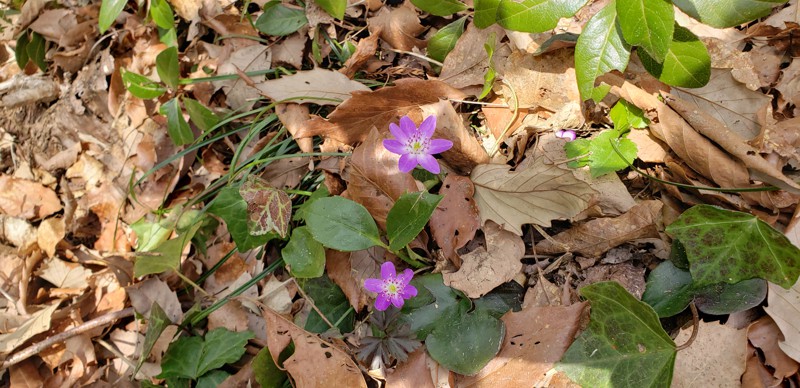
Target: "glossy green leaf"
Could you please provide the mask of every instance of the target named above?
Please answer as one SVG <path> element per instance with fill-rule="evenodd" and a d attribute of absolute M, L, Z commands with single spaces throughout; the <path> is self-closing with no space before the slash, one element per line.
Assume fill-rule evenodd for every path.
<path fill-rule="evenodd" d="M 142 352 L 140 356 L 136 367 L 133 373 L 134 376 L 148 358 L 156 342 L 166 328 L 172 323 L 169 318 L 157 302 L 153 302 L 150 311 L 150 315 L 147 321 L 147 329 L 143 343 Z"/>
<path fill-rule="evenodd" d="M 292 275 L 297 278 L 315 278 L 321 276 L 324 272 L 326 259 L 325 250 L 322 244 L 315 240 L 306 226 L 302 226 L 292 230 L 291 238 L 287 244 L 281 251 L 281 255 L 288 266 Z"/>
<path fill-rule="evenodd" d="M 667 227 L 666 231 L 684 245 L 690 265 L 690 270 L 695 283 L 701 286 L 724 282 L 734 283 L 753 278 L 762 278 L 788 289 L 795 283 L 800 275 L 800 250 L 796 247 L 783 235 L 755 216 L 747 213 L 731 211 L 708 205 L 697 205 L 684 212 L 678 219 Z"/>
<path fill-rule="evenodd" d="M 475 312 L 462 316 L 458 319 L 441 324 L 426 338 L 425 343 L 430 356 L 444 367 L 457 373 L 465 375 L 474 375 L 484 367 L 499 351 L 505 335 L 505 327 L 502 321 L 487 314 Z"/>
<path fill-rule="evenodd" d="M 628 44 L 638 46 L 642 48 L 660 63 L 664 60 L 672 38 L 674 26 L 674 13 L 672 3 L 668 0 L 616 0 L 616 6 L 618 22 L 625 40 Z"/>
<path fill-rule="evenodd" d="M 620 99 L 609 112 L 609 116 L 613 123 L 616 130 L 623 132 L 631 128 L 646 128 L 649 124 L 649 120 L 644 116 L 644 112 L 639 108 L 623 99 Z"/>
<path fill-rule="evenodd" d="M 177 48 L 173 47 L 169 47 L 161 52 L 156 56 L 156 69 L 161 81 L 172 88 L 176 88 L 179 84 L 180 68 Z"/>
<path fill-rule="evenodd" d="M 573 16 L 576 12 L 586 4 L 589 0 L 501 0 L 497 8 L 496 22 L 505 28 L 516 31 L 536 33 L 550 30 L 556 27 L 558 21 L 562 18 Z"/>
<path fill-rule="evenodd" d="M 582 99 L 591 98 L 595 89 L 594 84 L 598 77 L 612 70 L 617 70 L 624 72 L 630 58 L 630 48 L 624 41 L 616 22 L 616 10 L 615 1 L 612 0 L 609 4 L 594 15 L 587 23 L 578 39 L 575 51 L 575 60 L 576 76 L 580 93 Z"/>
<path fill-rule="evenodd" d="M 173 11 L 167 0 L 151 0 L 150 5 L 150 15 L 156 25 L 166 30 L 173 28 L 175 24 Z"/>
<path fill-rule="evenodd" d="M 474 9 L 473 22 L 477 28 L 485 28 L 493 25 L 496 21 L 497 10 L 502 0 L 474 0 Z"/>
<path fill-rule="evenodd" d="M 318 310 L 324 314 L 328 321 L 334 324 L 339 323 L 337 327 L 341 333 L 347 333 L 352 331 L 354 327 L 354 316 L 355 312 L 350 307 L 349 301 L 341 289 L 326 276 L 308 280 L 301 283 L 302 289 L 313 301 Z M 305 330 L 316 333 L 322 333 L 327 331 L 331 328 L 319 315 L 316 311 L 312 309 L 308 316 L 304 326 Z"/>
<path fill-rule="evenodd" d="M 338 196 L 321 198 L 317 200 L 308 207 L 306 217 L 306 223 L 315 239 L 327 247 L 342 251 L 351 251 L 362 250 L 377 245 L 383 245 L 380 239 L 378 228 L 369 212 L 361 205 L 351 200 Z"/>
<path fill-rule="evenodd" d="M 428 40 L 427 48 L 429 57 L 443 63 L 447 55 L 452 50 L 463 33 L 465 23 L 468 18 L 464 17 L 449 24 L 438 31 Z"/>
<path fill-rule="evenodd" d="M 100 9 L 98 22 L 100 31 L 100 33 L 104 33 L 115 21 L 124 8 L 128 0 L 102 0 Z"/>
<path fill-rule="evenodd" d="M 725 315 L 750 309 L 759 305 L 766 298 L 768 289 L 767 282 L 762 279 L 749 279 L 733 284 L 723 283 L 719 283 L 700 288 L 696 290 L 695 299 L 695 303 L 698 309 L 704 313 L 716 315 Z"/>
<path fill-rule="evenodd" d="M 208 209 L 209 213 L 216 215 L 223 219 L 226 223 L 227 229 L 236 244 L 239 251 L 242 252 L 264 245 L 270 240 L 278 236 L 275 234 L 269 234 L 258 236 L 250 235 L 247 224 L 248 215 L 247 210 L 247 204 L 241 196 L 237 187 L 228 186 L 221 189 L 219 193 Z"/>
<path fill-rule="evenodd" d="M 42 36 L 35 32 L 31 32 L 31 39 L 29 43 L 26 47 L 27 54 L 31 61 L 35 63 L 40 70 L 45 71 L 47 70 L 47 64 L 45 61 L 46 47 L 46 42 Z"/>
<path fill-rule="evenodd" d="M 166 88 L 144 76 L 123 69 L 121 69 L 121 77 L 125 88 L 134 96 L 143 99 L 150 99 L 159 97 L 166 92 Z"/>
<path fill-rule="evenodd" d="M 274 232 L 282 238 L 287 236 L 290 227 L 292 208 L 292 203 L 289 197 L 283 190 L 271 187 L 264 179 L 254 175 L 249 175 L 239 188 L 239 193 L 247 205 L 247 225 L 250 234 L 258 236 Z"/>
<path fill-rule="evenodd" d="M 418 295 L 406 301 L 402 310 L 405 322 L 409 324 L 410 331 L 416 334 L 417 338 L 423 340 L 438 326 L 460 319 L 471 307 L 470 301 L 464 295 L 445 285 L 441 274 L 429 274 L 421 276 L 415 276 L 411 282 L 418 290 Z"/>
<path fill-rule="evenodd" d="M 167 129 L 170 137 L 174 144 L 178 146 L 191 143 L 194 141 L 194 136 L 191 129 L 185 120 L 177 98 L 173 98 L 162 104 L 159 110 L 159 113 L 167 117 Z"/>
<path fill-rule="evenodd" d="M 387 216 L 386 227 L 391 251 L 398 251 L 413 240 L 422 231 L 429 220 L 438 203 L 442 200 L 443 196 L 428 193 L 423 191 L 416 193 L 405 193 L 399 198 L 390 210 Z"/>
<path fill-rule="evenodd" d="M 211 130 L 220 123 L 221 119 L 216 114 L 196 100 L 190 98 L 184 97 L 183 100 L 184 105 L 192 123 L 198 127 L 201 131 L 206 132 Z"/>
<path fill-rule="evenodd" d="M 286 372 L 278 368 L 278 367 L 273 360 L 269 350 L 266 346 L 259 351 L 259 352 L 253 360 L 252 366 L 255 381 L 263 388 L 282 388 L 288 377 Z"/>
<path fill-rule="evenodd" d="M 724 28 L 737 26 L 767 15 L 771 12 L 773 8 L 787 2 L 787 0 L 673 0 L 673 3 L 684 12 L 703 23 L 718 28 Z"/>
<path fill-rule="evenodd" d="M 319 6 L 329 14 L 335 18 L 340 20 L 344 19 L 345 12 L 347 5 L 347 0 L 314 0 Z"/>
<path fill-rule="evenodd" d="M 231 363 L 238 361 L 245 352 L 245 344 L 255 336 L 250 332 L 232 332 L 225 328 L 218 328 L 208 332 L 203 339 L 197 336 L 181 337 L 170 345 L 161 363 L 162 371 L 157 377 L 162 378 L 174 377 L 196 379 L 210 371 Z"/>
<path fill-rule="evenodd" d="M 480 311 L 486 313 L 499 319 L 508 311 L 520 311 L 522 307 L 522 301 L 526 288 L 515 281 L 510 281 L 501 285 L 478 299 L 473 301 L 475 311 Z"/>
<path fill-rule="evenodd" d="M 280 1 L 272 1 L 264 5 L 263 12 L 256 22 L 255 27 L 261 32 L 267 35 L 274 36 L 286 36 L 298 30 L 308 22 L 303 9 L 290 8 L 281 4 Z"/>
<path fill-rule="evenodd" d="M 589 327 L 574 341 L 555 368 L 564 372 L 574 381 L 584 387 L 669 387 L 672 379 L 676 352 L 675 344 L 661 326 L 658 316 L 649 305 L 636 299 L 616 282 L 600 282 L 581 288 L 579 293 L 591 303 L 591 311 Z"/>
<path fill-rule="evenodd" d="M 493 57 L 497 40 L 495 32 L 492 32 L 487 39 L 486 43 L 484 44 L 484 48 L 487 53 L 488 66 L 486 74 L 484 76 L 484 81 L 483 88 L 478 98 L 482 99 L 488 95 L 491 91 L 495 81 L 496 77 L 496 72 L 493 61 Z"/>
<path fill-rule="evenodd" d="M 316 190 L 303 202 L 295 212 L 295 213 L 292 219 L 296 221 L 305 220 L 307 215 L 308 209 L 312 203 L 321 198 L 324 198 L 330 196 L 328 189 L 324 184 L 320 184 Z"/>
<path fill-rule="evenodd" d="M 29 61 L 30 57 L 28 56 L 27 47 L 30 43 L 30 39 L 29 34 L 25 30 L 19 37 L 16 42 L 15 52 L 15 56 L 17 64 L 20 69 L 24 69 L 27 65 Z"/>
<path fill-rule="evenodd" d="M 414 5 L 424 11 L 433 15 L 440 16 L 447 16 L 467 9 L 466 5 L 460 1 L 456 0 L 410 0 Z"/>
<path fill-rule="evenodd" d="M 669 261 L 665 261 L 658 265 L 648 276 L 645 291 L 642 297 L 642 301 L 650 305 L 655 311 L 658 316 L 663 318 L 673 316 L 681 312 L 688 307 L 694 297 L 694 292 L 691 274 L 687 271 L 675 267 L 673 263 Z"/>
<path fill-rule="evenodd" d="M 701 87 L 709 82 L 711 67 L 710 57 L 704 44 L 689 30 L 676 24 L 672 41 L 665 59 L 662 64 L 650 57 L 647 53 L 637 50 L 637 54 L 646 70 L 663 82 L 673 86 L 696 88 Z"/>

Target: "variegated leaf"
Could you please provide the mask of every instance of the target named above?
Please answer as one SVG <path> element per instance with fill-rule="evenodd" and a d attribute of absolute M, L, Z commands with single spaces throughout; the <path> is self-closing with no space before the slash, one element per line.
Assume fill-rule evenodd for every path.
<path fill-rule="evenodd" d="M 239 193 L 247 204 L 247 208 L 248 218 L 247 222 L 249 233 L 256 236 L 265 234 L 274 231 L 283 238 L 288 234 L 289 224 L 291 220 L 292 204 L 287 194 L 282 190 L 270 187 L 266 181 L 256 176 L 250 175 L 239 189 Z"/>

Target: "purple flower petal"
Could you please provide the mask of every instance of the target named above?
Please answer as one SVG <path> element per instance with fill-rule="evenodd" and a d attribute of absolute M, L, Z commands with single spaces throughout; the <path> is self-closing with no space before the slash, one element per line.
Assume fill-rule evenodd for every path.
<path fill-rule="evenodd" d="M 434 174 L 438 174 L 440 171 L 440 167 L 438 163 L 434 157 L 426 154 L 421 154 L 423 155 L 418 155 L 418 161 L 421 166 L 425 169 Z"/>
<path fill-rule="evenodd" d="M 391 133 L 399 142 L 403 143 L 407 142 L 407 141 L 409 137 L 399 126 L 393 123 L 389 123 L 389 128 Z"/>
<path fill-rule="evenodd" d="M 394 278 L 396 275 L 396 271 L 393 263 L 389 261 L 387 261 L 381 265 L 381 277 L 384 281 L 389 279 L 390 278 Z"/>
<path fill-rule="evenodd" d="M 391 302 L 394 306 L 398 308 L 402 308 L 404 304 L 404 299 L 400 296 L 401 295 L 395 294 L 389 297 Z M 376 303 L 377 305 L 377 300 Z"/>
<path fill-rule="evenodd" d="M 372 292 L 379 293 L 383 292 L 384 288 L 384 281 L 380 279 L 369 278 L 364 281 L 364 288 Z"/>
<path fill-rule="evenodd" d="M 417 166 L 418 162 L 415 157 L 414 159 L 411 154 L 402 154 L 399 160 L 398 167 L 401 172 L 406 173 L 410 172 Z"/>
<path fill-rule="evenodd" d="M 390 304 L 390 300 L 388 296 L 384 294 L 379 294 L 375 302 L 375 308 L 380 311 L 384 311 L 388 308 Z"/>
<path fill-rule="evenodd" d="M 405 139 L 412 137 L 417 132 L 417 128 L 414 122 L 407 116 L 401 117 L 399 122 L 401 131 L 405 135 Z M 404 139 L 400 139 L 398 140 L 404 141 Z"/>
<path fill-rule="evenodd" d="M 568 141 L 572 141 L 576 139 L 577 135 L 576 135 L 575 131 L 562 129 L 556 132 L 556 137 L 567 139 Z"/>
<path fill-rule="evenodd" d="M 436 128 L 436 116 L 428 116 L 420 125 L 418 131 L 423 137 L 427 138 L 431 138 Z"/>
<path fill-rule="evenodd" d="M 404 285 L 409 283 L 413 276 L 414 275 L 412 270 L 410 269 L 406 269 L 397 275 L 397 279 L 404 284 Z"/>
<path fill-rule="evenodd" d="M 391 139 L 383 140 L 383 146 L 389 151 L 393 153 L 402 155 L 406 153 L 406 146 L 401 142 L 397 140 Z"/>
<path fill-rule="evenodd" d="M 416 296 L 418 292 L 418 290 L 412 285 L 406 285 L 403 289 L 401 293 L 398 294 L 404 299 L 409 299 Z"/>
<path fill-rule="evenodd" d="M 445 139 L 432 139 L 428 148 L 428 152 L 427 153 L 432 155 L 440 153 L 448 150 L 453 147 L 453 142 Z"/>

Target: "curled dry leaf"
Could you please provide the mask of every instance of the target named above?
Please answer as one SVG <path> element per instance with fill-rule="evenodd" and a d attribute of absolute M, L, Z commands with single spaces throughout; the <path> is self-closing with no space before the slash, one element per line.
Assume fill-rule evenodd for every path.
<path fill-rule="evenodd" d="M 342 290 L 352 307 L 357 311 L 369 305 L 370 296 L 364 287 L 364 280 L 368 278 L 380 278 L 380 265 L 384 262 L 385 249 L 376 246 L 365 250 L 350 252 L 344 252 L 333 250 L 326 250 L 326 268 L 328 275 Z"/>
<path fill-rule="evenodd" d="M 798 372 L 798 362 L 789 357 L 779 348 L 779 342 L 784 338 L 779 328 L 773 319 L 768 316 L 761 318 L 750 325 L 747 329 L 747 336 L 753 346 L 762 350 L 764 354 L 766 364 L 774 368 L 774 372 L 773 376 L 779 381 L 790 377 Z"/>
<path fill-rule="evenodd" d="M 281 101 L 302 103 L 312 103 L 320 105 L 337 105 L 350 98 L 352 91 L 370 92 L 369 88 L 359 82 L 351 80 L 340 72 L 318 68 L 312 70 L 299 71 L 295 74 L 261 82 L 255 85 L 262 93 L 276 102 Z"/>
<path fill-rule="evenodd" d="M 440 81 L 424 80 L 414 78 L 398 79 L 393 87 L 386 87 L 370 92 L 354 92 L 351 98 L 340 105 L 328 116 L 328 120 L 317 117 L 313 118 L 300 132 L 296 134 L 296 138 L 319 136 L 328 137 L 346 144 L 352 144 L 364 141 L 372 128 L 377 128 L 384 133 L 388 131 L 389 123 L 398 121 L 400 117 L 418 109 L 422 105 L 438 102 L 440 98 L 464 99 L 465 95 L 461 92 Z"/>
<path fill-rule="evenodd" d="M 62 206 L 58 197 L 54 191 L 40 183 L 17 178 L 6 175 L 0 175 L 0 212 L 7 216 L 23 218 L 31 220 L 41 219 L 61 210 Z"/>
<path fill-rule="evenodd" d="M 379 34 L 372 34 L 368 37 L 360 40 L 359 41 L 356 47 L 356 51 L 349 57 L 343 66 L 339 71 L 341 72 L 349 78 L 352 78 L 370 59 L 374 58 L 376 50 L 378 49 L 378 42 Z"/>
<path fill-rule="evenodd" d="M 53 257 L 55 254 L 57 244 L 63 240 L 66 232 L 66 226 L 62 217 L 53 217 L 43 220 L 40 224 L 37 230 L 37 243 L 40 248 L 47 253 L 48 257 Z"/>
<path fill-rule="evenodd" d="M 461 291 L 471 298 L 479 298 L 498 286 L 511 280 L 523 269 L 521 260 L 525 252 L 525 246 L 521 237 L 504 229 L 500 226 L 493 222 L 487 222 L 483 228 L 486 240 L 486 247 L 481 247 L 461 256 L 463 263 L 460 269 L 456 272 L 443 274 L 444 284 Z"/>
<path fill-rule="evenodd" d="M 383 40 L 394 48 L 399 50 L 410 51 L 415 48 L 425 48 L 426 42 L 415 37 L 426 29 L 421 25 L 414 6 L 409 2 L 396 8 L 384 7 L 378 11 L 375 15 L 367 20 L 369 30 L 371 35 L 380 35 L 381 39 Z"/>
<path fill-rule="evenodd" d="M 785 339 L 779 342 L 780 349 L 790 357 L 796 361 L 800 362 L 800 327 L 797 326 L 797 322 L 800 322 L 800 280 L 791 289 L 787 290 L 770 282 L 768 285 L 769 289 L 768 296 L 768 307 L 765 307 L 765 311 L 775 322 L 781 330 Z"/>
<path fill-rule="evenodd" d="M 308 122 L 310 119 L 309 109 L 307 105 L 303 105 L 296 103 L 287 103 L 275 105 L 275 111 L 279 119 L 287 129 L 297 143 L 301 151 L 307 153 L 313 152 L 313 140 L 310 138 L 298 138 L 297 135 Z"/>
<path fill-rule="evenodd" d="M 280 365 L 280 354 L 290 343 L 294 343 L 295 349 L 293 354 L 287 359 L 282 364 L 294 381 L 296 387 L 320 387 L 324 386 L 341 387 L 366 388 L 367 385 L 358 367 L 348 355 L 337 347 L 322 340 L 317 336 L 302 329 L 269 309 L 264 309 L 263 313 L 267 326 L 268 348 L 275 364 Z"/>
<path fill-rule="evenodd" d="M 731 327 L 714 322 L 705 322 L 701 321 L 697 337 L 688 348 L 678 352 L 675 363 L 672 387 L 679 387 L 740 386 L 740 377 L 745 371 L 747 342 L 745 330 L 737 330 Z M 693 328 L 689 327 L 682 330 L 675 340 L 675 344 L 685 344 L 689 339 Z"/>
<path fill-rule="evenodd" d="M 586 257 L 592 258 L 600 256 L 612 248 L 633 240 L 644 238 L 659 238 L 659 233 L 661 221 L 660 216 L 663 205 L 661 201 L 655 200 L 648 200 L 639 203 L 619 217 L 595 219 L 573 227 L 552 237 L 538 243 L 535 248 L 536 252 L 542 254 L 557 254 L 569 251 L 579 253 Z"/>
<path fill-rule="evenodd" d="M 444 256 L 459 268 L 461 264 L 461 260 L 456 251 L 464 246 L 475 237 L 475 232 L 482 226 L 477 206 L 473 197 L 474 193 L 474 186 L 469 178 L 449 173 L 444 180 L 439 194 L 445 196 L 431 215 L 430 224 L 432 236 L 443 252 Z"/>
<path fill-rule="evenodd" d="M 489 157 L 486 151 L 464 124 L 464 120 L 455 110 L 449 101 L 442 100 L 432 104 L 421 106 L 422 115 L 417 122 L 421 122 L 424 117 L 436 116 L 436 130 L 433 137 L 446 139 L 453 142 L 453 147 L 440 155 L 456 172 L 467 174 L 478 164 L 484 164 L 489 162 Z"/>

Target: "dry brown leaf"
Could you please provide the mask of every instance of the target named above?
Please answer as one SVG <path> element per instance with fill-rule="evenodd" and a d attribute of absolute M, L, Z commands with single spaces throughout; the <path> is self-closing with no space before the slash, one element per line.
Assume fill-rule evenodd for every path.
<path fill-rule="evenodd" d="M 154 303 L 158 303 L 172 323 L 176 323 L 181 322 L 183 315 L 182 309 L 176 293 L 170 289 L 168 285 L 162 280 L 155 278 L 150 278 L 145 281 L 126 288 L 132 307 L 140 314 L 148 318 L 151 310 Z"/>
<path fill-rule="evenodd" d="M 378 128 L 382 133 L 387 133 L 389 123 L 396 122 L 403 116 L 419 108 L 419 106 L 438 102 L 440 98 L 464 99 L 465 95 L 459 91 L 439 81 L 423 80 L 414 78 L 398 79 L 393 87 L 385 87 L 373 92 L 354 92 L 352 97 L 340 105 L 329 115 L 327 120 L 315 116 L 296 136 L 297 138 L 317 136 L 329 137 L 346 144 L 352 144 L 364 141 L 372 127 Z"/>
<path fill-rule="evenodd" d="M 200 10 L 203 6 L 203 0 L 169 0 L 169 2 L 172 6 L 175 11 L 179 16 L 188 21 L 195 19 L 198 15 Z"/>
<path fill-rule="evenodd" d="M 496 25 L 483 29 L 479 29 L 471 22 L 452 50 L 445 58 L 439 79 L 455 88 L 460 89 L 476 85 L 484 85 L 484 76 L 489 68 L 488 55 L 484 47 L 493 33 L 498 58 L 494 59 L 496 64 L 502 55 L 501 51 L 506 50 L 505 55 L 508 55 L 508 48 L 500 43 L 505 34 L 504 30 L 500 26 Z"/>
<path fill-rule="evenodd" d="M 294 353 L 287 359 L 282 364 L 294 381 L 295 386 L 302 387 L 338 387 L 367 388 L 367 385 L 358 367 L 348 355 L 337 347 L 302 329 L 269 309 L 264 309 L 263 313 L 268 329 L 268 347 L 274 361 L 279 365 L 280 353 L 293 341 L 295 348 Z"/>
<path fill-rule="evenodd" d="M 531 307 L 562 306 L 561 293 L 561 289 L 544 277 L 540 270 L 538 273 L 538 279 L 535 286 L 531 288 L 528 288 L 524 296 L 522 308 L 525 309 Z"/>
<path fill-rule="evenodd" d="M 579 328 L 582 314 L 587 306 L 586 301 L 565 307 L 529 307 L 517 312 L 508 312 L 501 318 L 506 326 L 505 340 L 498 355 L 474 376 L 462 377 L 458 380 L 458 387 L 541 387 L 550 386 L 545 376 L 561 358 L 575 337 Z"/>
<path fill-rule="evenodd" d="M 272 55 L 269 47 L 258 45 L 250 45 L 238 49 L 225 56 L 218 59 L 217 75 L 238 74 L 241 72 L 267 70 L 271 67 Z M 226 95 L 226 102 L 228 106 L 235 110 L 243 109 L 248 110 L 252 108 L 256 99 L 261 95 L 259 89 L 249 85 L 242 78 L 238 77 L 236 79 L 216 81 L 212 82 L 216 89 L 223 89 Z M 265 80 L 265 75 L 253 76 L 249 78 L 256 84 Z M 206 44 L 207 49 L 211 47 L 211 45 Z"/>
<path fill-rule="evenodd" d="M 0 354 L 7 354 L 23 344 L 26 341 L 37 334 L 44 332 L 50 329 L 51 325 L 51 317 L 58 307 L 59 301 L 35 312 L 17 328 L 13 332 L 6 334 L 0 334 Z M 11 328 L 3 328 L 4 332 Z"/>
<path fill-rule="evenodd" d="M 779 342 L 783 340 L 783 336 L 779 328 L 773 319 L 766 315 L 750 325 L 747 330 L 747 336 L 753 346 L 762 350 L 764 354 L 766 364 L 772 367 L 775 371 L 773 375 L 777 380 L 782 380 L 791 376 L 798 372 L 798 362 L 786 355 L 779 347 Z"/>
<path fill-rule="evenodd" d="M 746 346 L 747 342 L 745 330 L 739 330 L 714 322 L 706 322 L 700 321 L 697 338 L 688 348 L 678 352 L 675 362 L 672 387 L 728 387 L 740 385 L 740 378 L 744 372 L 746 363 Z M 687 342 L 693 329 L 690 327 L 682 330 L 674 341 L 678 344 L 683 344 Z"/>
<path fill-rule="evenodd" d="M 454 264 L 457 268 L 461 266 L 461 260 L 456 251 L 464 246 L 475 237 L 475 232 L 480 228 L 481 223 L 477 206 L 473 197 L 474 193 L 474 186 L 469 178 L 449 173 L 444 180 L 439 194 L 445 196 L 431 215 L 430 224 L 432 236 L 443 252 L 444 256 Z"/>
<path fill-rule="evenodd" d="M 574 66 L 574 59 L 573 50 L 559 50 L 552 53 L 536 56 L 530 54 L 519 52 L 513 54 L 509 57 L 504 78 L 516 92 L 520 107 L 532 108 L 541 107 L 554 112 L 571 102 L 580 103 L 581 101 L 578 90 Z M 513 101 L 512 96 L 504 85 L 503 92 L 507 101 Z"/>
<path fill-rule="evenodd" d="M 261 82 L 255 85 L 262 93 L 276 102 L 281 101 L 300 103 L 312 103 L 320 105 L 337 105 L 350 98 L 352 92 L 370 92 L 369 88 L 359 82 L 351 80 L 341 73 L 336 71 L 318 68 L 311 70 L 299 71 L 292 75 L 282 77 L 277 79 Z"/>
<path fill-rule="evenodd" d="M 55 255 L 56 247 L 64 238 L 66 231 L 66 226 L 62 217 L 54 217 L 46 219 L 41 222 L 37 231 L 37 243 L 40 248 L 47 253 L 48 257 L 52 257 Z"/>
<path fill-rule="evenodd" d="M 628 133 L 627 138 L 636 144 L 637 150 L 637 158 L 647 163 L 664 163 L 667 153 L 667 147 L 659 140 L 653 136 L 648 130 L 633 129 Z"/>
<path fill-rule="evenodd" d="M 481 107 L 481 110 L 485 118 L 485 124 L 495 138 L 502 142 L 505 138 L 500 139 L 500 137 L 507 126 L 509 127 L 506 138 L 507 137 L 514 133 L 523 123 L 530 111 L 528 108 L 520 108 L 517 117 L 513 123 L 509 126 L 509 122 L 513 116 L 513 107 L 499 107 L 490 105 Z M 495 104 L 500 104 L 505 103 L 503 99 L 498 97 L 488 102 Z"/>
<path fill-rule="evenodd" d="M 580 288 L 595 283 L 609 281 L 615 281 L 625 288 L 628 292 L 638 299 L 641 299 L 646 287 L 645 274 L 645 267 L 641 265 L 636 265 L 629 261 L 616 264 L 603 264 L 591 266 L 585 270 L 585 279 L 577 286 Z"/>
<path fill-rule="evenodd" d="M 229 46 L 236 50 L 249 46 L 260 46 L 258 39 L 259 33 L 249 18 L 244 18 L 239 15 L 228 13 L 218 15 L 211 17 L 209 15 L 205 17 L 203 23 L 215 31 L 221 36 L 228 36 L 223 42 L 224 45 Z"/>
<path fill-rule="evenodd" d="M 32 359 L 29 359 L 9 368 L 9 378 L 11 387 L 28 388 L 37 388 L 45 386 L 44 381 L 37 367 Z"/>
<path fill-rule="evenodd" d="M 378 247 L 373 247 L 366 250 L 351 252 L 342 252 L 334 250 L 326 250 L 326 267 L 327 273 L 331 280 L 338 285 L 346 296 L 351 306 L 357 311 L 369 305 L 370 295 L 364 287 L 364 280 L 368 278 L 379 278 L 380 272 L 380 266 L 384 261 L 385 249 Z"/>
<path fill-rule="evenodd" d="M 0 214 L 0 240 L 5 241 L 15 247 L 19 248 L 20 252 L 28 252 L 37 246 L 37 231 L 29 222 L 24 219 L 15 217 L 11 217 Z"/>
<path fill-rule="evenodd" d="M 5 175 L 0 175 L 0 212 L 7 216 L 24 218 L 31 220 L 41 219 L 61 210 L 62 206 L 58 197 L 54 191 L 40 183 Z"/>
<path fill-rule="evenodd" d="M 285 158 L 273 161 L 267 165 L 261 177 L 267 181 L 271 187 L 286 189 L 293 189 L 298 186 L 302 179 L 309 171 L 309 165 L 311 158 L 307 156 Z M 308 140 L 307 138 L 300 140 Z"/>
<path fill-rule="evenodd" d="M 386 376 L 386 388 L 435 388 L 431 371 L 428 366 L 428 361 L 429 357 L 425 348 L 420 348 L 410 354 L 407 361 L 398 365 L 395 369 Z"/>
<path fill-rule="evenodd" d="M 292 34 L 280 42 L 272 46 L 272 59 L 275 64 L 287 64 L 297 69 L 302 68 L 303 53 L 305 49 L 307 39 L 306 35 L 300 32 L 297 32 Z"/>
<path fill-rule="evenodd" d="M 779 286 L 772 283 L 768 283 L 769 290 L 768 295 L 768 306 L 764 308 L 767 313 L 775 322 L 781 330 L 785 339 L 779 343 L 781 350 L 794 360 L 800 362 L 800 329 L 797 325 L 800 320 L 800 280 L 791 289 L 787 290 Z"/>
<path fill-rule="evenodd" d="M 642 238 L 659 238 L 660 222 L 660 215 L 663 204 L 657 200 L 648 200 L 639 203 L 624 214 L 615 218 L 603 218 L 595 219 L 573 227 L 552 237 L 538 243 L 535 248 L 536 252 L 542 254 L 556 254 L 566 252 L 576 252 L 590 258 L 598 257 L 613 248 L 627 242 Z"/>
<path fill-rule="evenodd" d="M 789 103 L 794 104 L 795 108 L 800 107 L 800 61 L 792 61 L 787 68 L 782 69 L 781 73 L 782 73 L 778 83 L 775 85 L 775 89 L 781 93 L 784 105 Z"/>
<path fill-rule="evenodd" d="M 218 309 L 211 313 L 208 317 L 208 330 L 212 330 L 216 328 L 222 327 L 234 332 L 239 332 L 248 330 L 248 313 L 239 300 L 231 300 Z"/>
<path fill-rule="evenodd" d="M 375 53 L 378 48 L 378 42 L 379 34 L 373 34 L 368 37 L 359 40 L 355 51 L 347 60 L 343 66 L 339 71 L 346 75 L 348 78 L 352 78 L 369 60 L 375 57 Z"/>
<path fill-rule="evenodd" d="M 781 29 L 787 28 L 786 22 L 800 24 L 800 8 L 797 0 L 789 1 L 788 6 L 773 14 L 762 23 Z"/>
<path fill-rule="evenodd" d="M 281 281 L 272 275 L 263 287 L 261 299 L 266 306 L 280 314 L 288 314 L 291 312 L 292 304 L 292 297 L 287 287 L 287 283 Z"/>
<path fill-rule="evenodd" d="M 461 256 L 463 263 L 458 272 L 443 273 L 444 284 L 461 291 L 471 298 L 478 298 L 486 294 L 498 286 L 511 280 L 523 269 L 521 260 L 525 252 L 525 244 L 519 236 L 502 228 L 501 226 L 489 221 L 483 226 L 486 242 L 486 247 L 480 247 Z"/>
<path fill-rule="evenodd" d="M 454 144 L 451 149 L 441 154 L 441 156 L 451 168 L 462 174 L 468 174 L 476 165 L 488 163 L 489 159 L 487 152 L 467 128 L 462 117 L 457 113 L 449 101 L 442 100 L 435 103 L 421 106 L 422 116 L 415 122 L 422 122 L 423 117 L 436 116 L 436 129 L 434 137 L 450 140 Z M 410 114 L 411 119 L 417 119 L 416 114 Z"/>
<path fill-rule="evenodd" d="M 553 136 L 542 136 L 538 141 L 542 144 L 529 150 L 525 164 L 518 167 L 516 171 L 510 171 L 510 166 L 497 164 L 479 165 L 472 171 L 471 178 L 475 187 L 475 197 L 482 221 L 492 220 L 518 235 L 522 235 L 521 225 L 531 223 L 549 227 L 553 219 L 570 219 L 588 207 L 590 198 L 597 193 L 585 182 L 576 178 L 571 170 L 547 164 L 545 154 L 537 148 L 547 148 L 547 143 L 559 140 Z"/>
<path fill-rule="evenodd" d="M 394 48 L 399 50 L 410 51 L 415 48 L 422 48 L 426 46 L 426 41 L 415 38 L 426 29 L 421 25 L 414 6 L 407 3 L 396 8 L 384 7 L 377 12 L 374 16 L 367 19 L 370 34 L 375 35 L 379 35 L 383 40 Z"/>
<path fill-rule="evenodd" d="M 59 288 L 74 289 L 83 289 L 89 286 L 87 280 L 93 273 L 78 263 L 71 263 L 56 258 L 52 258 L 45 261 L 37 272 L 38 276 Z"/>
<path fill-rule="evenodd" d="M 747 345 L 747 358 L 745 371 L 741 378 L 741 387 L 754 388 L 761 388 L 774 387 L 779 385 L 781 381 L 776 381 L 772 374 L 760 359 L 758 350 L 749 343 Z"/>

